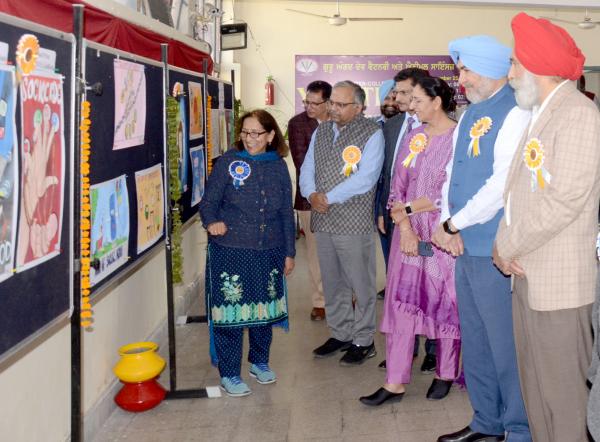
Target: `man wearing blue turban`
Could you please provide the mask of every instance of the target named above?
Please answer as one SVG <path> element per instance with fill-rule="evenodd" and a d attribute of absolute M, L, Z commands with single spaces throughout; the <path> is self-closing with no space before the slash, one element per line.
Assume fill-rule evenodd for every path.
<path fill-rule="evenodd" d="M 514 92 L 507 82 L 511 50 L 490 36 L 478 35 L 452 41 L 449 45 L 450 54 L 459 69 L 459 82 L 471 104 L 462 116 L 454 133 L 454 154 L 446 169 L 448 178 L 442 191 L 442 221 L 432 238 L 435 244 L 456 256 L 455 279 L 462 340 L 463 364 L 468 394 L 475 414 L 468 426 L 454 433 L 441 436 L 437 442 L 503 441 L 518 442 L 531 442 L 527 417 L 520 389 L 513 333 L 511 283 L 492 263 L 493 245 L 499 222 L 503 214 L 503 191 L 509 167 L 521 137 L 530 121 L 530 112 L 519 109 L 514 98 Z"/>

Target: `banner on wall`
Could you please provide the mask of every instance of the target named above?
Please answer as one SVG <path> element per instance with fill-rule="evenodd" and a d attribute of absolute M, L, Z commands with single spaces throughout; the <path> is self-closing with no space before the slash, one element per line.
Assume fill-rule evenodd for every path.
<path fill-rule="evenodd" d="M 113 150 L 116 150 L 144 144 L 144 138 L 146 122 L 146 86 L 145 69 L 144 65 L 124 60 L 114 59 L 114 66 L 115 96 L 115 121 Z"/>
<path fill-rule="evenodd" d="M 20 84 L 21 120 L 22 127 L 21 142 L 21 183 L 18 231 L 17 270 L 20 271 L 37 265 L 59 254 L 63 217 L 64 169 L 65 165 L 63 99 L 63 80 L 61 75 L 39 71 L 23 77 Z"/>
<path fill-rule="evenodd" d="M 192 207 L 200 203 L 204 193 L 205 168 L 204 153 L 204 147 L 203 145 L 190 149 L 190 157 L 192 168 L 192 175 L 193 181 L 191 202 L 190 204 Z"/>
<path fill-rule="evenodd" d="M 10 277 L 13 273 L 14 263 L 18 200 L 18 172 L 17 167 L 18 155 L 17 150 L 18 146 L 15 122 L 16 96 L 15 69 L 10 66 L 0 66 L 0 282 Z"/>
<path fill-rule="evenodd" d="M 381 83 L 394 77 L 396 73 L 405 68 L 414 67 L 428 70 L 430 75 L 442 78 L 452 87 L 456 90 L 456 100 L 459 105 L 466 104 L 466 98 L 459 92 L 458 77 L 458 71 L 449 55 L 435 55 L 429 56 L 405 55 L 295 55 L 295 114 L 305 111 L 302 102 L 306 95 L 306 86 L 311 82 L 317 80 L 326 81 L 332 85 L 339 81 L 350 80 L 358 84 L 365 90 L 367 107 L 365 113 L 370 116 L 380 116 L 379 89 Z"/>
<path fill-rule="evenodd" d="M 128 247 L 130 226 L 129 215 L 129 203 L 126 179 L 126 174 L 108 181 L 92 185 L 90 190 L 91 200 L 91 264 L 90 281 L 93 286 L 128 261 Z"/>
<path fill-rule="evenodd" d="M 156 165 L 140 171 L 135 172 L 137 203 L 137 223 L 138 227 L 137 238 L 137 253 L 140 254 L 158 241 L 162 234 L 164 225 L 164 209 L 163 184 L 161 164 Z"/>
<path fill-rule="evenodd" d="M 190 128 L 189 135 L 190 140 L 198 139 L 203 136 L 203 103 L 202 84 L 195 82 L 188 82 L 189 100 L 189 116 L 190 120 L 189 125 Z"/>

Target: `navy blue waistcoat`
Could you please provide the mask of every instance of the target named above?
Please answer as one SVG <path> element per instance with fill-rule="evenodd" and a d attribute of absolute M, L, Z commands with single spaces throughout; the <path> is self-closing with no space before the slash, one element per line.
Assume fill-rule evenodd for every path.
<path fill-rule="evenodd" d="M 507 84 L 491 98 L 478 103 L 470 105 L 464 115 L 461 122 L 455 150 L 448 199 L 451 216 L 461 210 L 466 204 L 480 189 L 493 173 L 494 153 L 494 146 L 499 131 L 502 126 L 507 115 L 516 105 L 513 89 Z M 494 240 L 499 222 L 503 214 L 502 208 L 493 219 L 483 224 L 478 224 L 465 228 L 461 233 L 467 253 L 472 256 L 491 256 Z M 480 155 L 468 157 L 468 148 L 471 141 L 470 130 L 476 121 L 486 116 L 492 118 L 492 125 L 488 132 L 479 139 Z"/>

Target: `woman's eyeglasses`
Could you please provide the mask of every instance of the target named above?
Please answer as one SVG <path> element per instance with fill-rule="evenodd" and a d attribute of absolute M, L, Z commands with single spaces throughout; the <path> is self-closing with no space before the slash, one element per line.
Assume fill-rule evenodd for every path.
<path fill-rule="evenodd" d="M 240 133 L 240 137 L 243 138 L 249 137 L 253 139 L 258 139 L 259 137 L 260 136 L 266 133 L 267 133 L 267 131 L 255 132 L 242 130 Z"/>

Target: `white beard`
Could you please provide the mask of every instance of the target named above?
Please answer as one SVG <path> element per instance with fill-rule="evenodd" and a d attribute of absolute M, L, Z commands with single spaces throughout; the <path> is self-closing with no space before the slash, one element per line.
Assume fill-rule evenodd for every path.
<path fill-rule="evenodd" d="M 524 71 L 523 76 L 519 79 L 513 79 L 508 82 L 515 91 L 515 98 L 519 107 L 526 110 L 531 110 L 534 106 L 538 104 L 540 93 L 534 75 L 528 71 Z"/>

